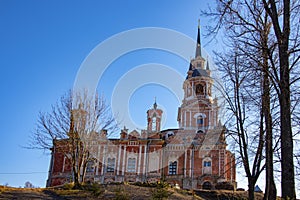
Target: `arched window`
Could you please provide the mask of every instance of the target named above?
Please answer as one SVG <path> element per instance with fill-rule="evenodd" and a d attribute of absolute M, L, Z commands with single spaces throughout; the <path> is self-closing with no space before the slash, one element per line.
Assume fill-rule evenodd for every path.
<path fill-rule="evenodd" d="M 177 173 L 177 161 L 173 161 L 175 162 L 170 162 L 169 165 L 169 175 L 176 175 Z"/>
<path fill-rule="evenodd" d="M 197 84 L 196 87 L 196 95 L 204 95 L 204 86 L 200 84 Z"/>
<path fill-rule="evenodd" d="M 107 170 L 105 171 L 110 172 L 114 172 L 115 168 L 115 158 L 108 158 L 107 163 Z"/>
<path fill-rule="evenodd" d="M 87 162 L 86 172 L 94 172 L 94 161 L 91 160 Z"/>
<path fill-rule="evenodd" d="M 127 172 L 136 172 L 136 158 L 128 158 Z"/>
<path fill-rule="evenodd" d="M 203 161 L 203 174 L 211 174 L 212 172 L 212 163 L 211 159 L 207 157 L 207 159 L 206 157 Z"/>
<path fill-rule="evenodd" d="M 156 117 L 153 117 L 152 120 L 152 131 L 156 131 L 156 127 L 157 121 Z"/>
<path fill-rule="evenodd" d="M 203 119 L 202 115 L 199 115 L 197 118 L 197 122 L 198 126 L 201 125 L 205 124 L 204 123 L 204 117 Z"/>
<path fill-rule="evenodd" d="M 206 115 L 203 113 L 196 113 L 194 116 L 196 123 L 196 125 L 198 129 L 199 130 L 203 129 L 205 122 Z"/>

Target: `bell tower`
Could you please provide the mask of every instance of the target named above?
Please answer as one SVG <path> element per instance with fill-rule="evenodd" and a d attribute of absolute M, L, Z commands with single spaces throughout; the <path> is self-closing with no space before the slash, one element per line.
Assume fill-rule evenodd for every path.
<path fill-rule="evenodd" d="M 153 105 L 153 108 L 148 110 L 147 113 L 147 128 L 148 132 L 159 132 L 161 128 L 161 123 L 162 115 L 163 111 L 161 109 L 157 108 L 157 106 L 156 99 Z"/>
<path fill-rule="evenodd" d="M 188 130 L 193 130 L 197 131 L 206 132 L 207 130 L 217 126 L 218 116 L 218 112 L 217 99 L 212 99 L 212 92 L 213 80 L 211 76 L 211 73 L 208 59 L 205 60 L 202 55 L 201 49 L 200 26 L 200 22 L 198 25 L 197 43 L 196 46 L 195 57 L 191 59 L 186 79 L 183 84 L 184 96 L 181 107 L 179 107 L 178 112 L 178 118 L 179 127 Z"/>

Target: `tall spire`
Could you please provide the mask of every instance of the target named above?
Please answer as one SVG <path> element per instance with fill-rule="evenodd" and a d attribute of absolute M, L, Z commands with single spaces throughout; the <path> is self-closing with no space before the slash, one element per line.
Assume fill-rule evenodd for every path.
<path fill-rule="evenodd" d="M 201 46 L 200 31 L 200 19 L 198 19 L 198 28 L 197 43 L 195 57 L 196 59 L 199 55 L 201 57 L 202 56 L 201 53 Z"/>
<path fill-rule="evenodd" d="M 155 96 L 155 100 L 153 101 L 155 101 L 153 105 L 153 107 L 156 111 L 157 107 L 156 98 Z"/>

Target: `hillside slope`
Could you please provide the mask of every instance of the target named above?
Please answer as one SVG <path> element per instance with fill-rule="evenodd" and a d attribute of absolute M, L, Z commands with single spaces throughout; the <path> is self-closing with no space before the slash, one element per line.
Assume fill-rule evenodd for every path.
<path fill-rule="evenodd" d="M 182 190 L 168 189 L 162 189 L 142 187 L 130 185 L 107 185 L 100 188 L 88 191 L 84 190 L 66 190 L 60 189 L 40 188 L 32 189 L 16 188 L 6 187 L 0 186 L 0 200 L 68 200 L 80 200 L 85 199 L 89 200 L 104 199 L 119 199 L 144 200 L 159 199 L 163 196 L 169 196 L 164 199 L 178 200 L 190 200 L 194 199 L 203 200 L 211 200 L 220 199 L 224 200 L 243 199 L 247 199 L 247 192 L 218 191 L 207 191 L 203 190 L 194 192 L 198 195 L 193 196 L 191 192 Z M 262 195 L 257 193 L 256 200 L 262 200 Z"/>

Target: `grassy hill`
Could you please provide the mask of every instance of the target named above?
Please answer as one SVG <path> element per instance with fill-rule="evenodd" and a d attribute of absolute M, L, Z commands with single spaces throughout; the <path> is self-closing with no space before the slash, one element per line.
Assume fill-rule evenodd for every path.
<path fill-rule="evenodd" d="M 173 200 L 190 200 L 194 199 L 203 200 L 214 200 L 218 199 L 223 200 L 234 200 L 247 199 L 247 192 L 219 191 L 196 190 L 194 196 L 191 191 L 172 189 L 174 188 L 155 188 L 143 187 L 131 185 L 99 185 L 88 187 L 82 190 L 73 190 L 66 188 L 36 188 L 32 189 L 20 188 L 16 188 L 0 186 L 0 200 L 8 200 L 12 199 L 17 200 L 77 200 L 85 199 L 90 200 L 102 199 L 103 200 L 107 199 L 126 200 L 128 199 L 137 200 L 168 199 Z M 262 200 L 262 194 L 257 194 L 257 200 Z"/>

